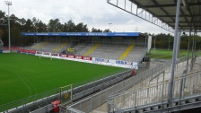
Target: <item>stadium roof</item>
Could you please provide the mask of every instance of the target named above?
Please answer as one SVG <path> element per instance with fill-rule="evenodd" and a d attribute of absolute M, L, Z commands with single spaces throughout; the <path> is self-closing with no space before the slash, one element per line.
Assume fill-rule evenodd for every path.
<path fill-rule="evenodd" d="M 174 80 L 174 74 L 176 62 L 178 56 L 177 56 L 179 52 L 180 37 L 179 30 L 188 30 L 191 36 L 192 29 L 196 34 L 195 30 L 196 31 L 201 31 L 201 0 L 130 0 L 124 0 L 124 4 L 123 7 L 119 5 L 119 0 L 117 0 L 114 2 L 115 0 L 107 0 L 108 3 L 125 11 L 145 20 L 158 26 L 166 30 L 173 32 L 175 27 L 175 31 L 173 49 L 172 62 L 171 77 L 168 92 L 168 98 L 167 100 L 169 104 L 172 104 L 173 100 L 173 96 L 174 97 L 172 93 Z M 194 54 L 196 46 L 193 43 L 192 56 L 192 60 L 196 54 Z M 188 70 L 188 62 L 186 68 L 187 66 L 186 73 Z M 128 3 L 130 7 L 130 8 L 127 7 Z M 194 63 L 193 62 L 191 67 L 193 67 Z M 188 44 L 190 44 L 190 42 L 188 39 Z M 188 48 L 188 52 L 189 54 L 189 49 L 190 45 Z M 129 1 L 132 3 L 130 5 Z M 190 58 L 187 58 L 187 62 L 188 60 Z M 195 39 L 193 39 L 194 43 Z M 134 5 L 135 7 L 132 6 Z M 134 10 L 132 9 L 135 8 Z"/>
<path fill-rule="evenodd" d="M 24 32 L 20 35 L 25 36 L 80 36 L 87 37 L 91 36 L 106 37 L 116 37 L 114 36 L 118 37 L 117 36 L 123 37 L 134 36 L 138 36 L 142 34 L 138 32 L 48 32 L 34 33 Z"/>
<path fill-rule="evenodd" d="M 108 0 L 108 3 L 117 7 L 123 10 L 126 10 L 126 12 L 131 13 L 145 20 L 155 24 L 169 31 L 170 31 L 169 28 L 167 28 L 165 24 L 166 24 L 173 29 L 175 28 L 175 21 L 177 4 L 177 0 L 128 0 L 133 4 L 137 6 L 136 11 L 137 12 L 133 11 L 134 7 L 133 8 L 131 4 L 131 8 L 126 8 L 129 7 L 125 5 L 129 4 L 125 2 L 124 6 L 122 7 L 118 4 L 118 0 L 117 1 L 116 3 L 112 3 L 112 0 Z M 191 25 L 192 27 L 192 29 L 196 30 L 201 31 L 201 0 L 182 0 L 181 5 L 180 12 L 179 25 L 179 29 L 182 30 L 190 30 Z M 150 17 L 149 17 L 151 14 L 151 20 Z M 161 23 L 159 22 L 156 21 L 161 21 Z"/>

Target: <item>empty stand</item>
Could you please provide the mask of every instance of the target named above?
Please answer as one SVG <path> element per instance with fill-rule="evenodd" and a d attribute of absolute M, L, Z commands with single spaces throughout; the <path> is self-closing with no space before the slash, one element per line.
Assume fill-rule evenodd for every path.
<path fill-rule="evenodd" d="M 38 43 L 31 48 L 38 50 L 42 48 L 50 42 L 47 42 L 49 41 L 45 42 Z"/>
<path fill-rule="evenodd" d="M 67 42 L 60 43 L 58 42 L 38 42 L 40 43 L 36 43 L 33 45 L 25 48 L 27 49 L 31 49 L 39 51 L 51 52 L 55 52 L 59 53 L 66 49 L 67 43 Z"/>
<path fill-rule="evenodd" d="M 126 56 L 124 60 L 127 61 L 137 61 L 135 62 L 141 61 L 141 60 L 145 55 L 147 53 L 147 49 L 145 47 L 139 46 L 135 46 L 134 49 L 133 48 L 127 56 Z"/>
<path fill-rule="evenodd" d="M 63 42 L 65 43 L 61 44 L 55 48 L 54 48 L 52 52 L 57 52 L 61 52 L 61 50 L 66 49 L 64 48 L 67 46 L 67 42 Z M 62 48 L 63 48 L 63 49 L 62 49 Z M 59 51 L 59 50 L 60 50 L 60 51 Z"/>
<path fill-rule="evenodd" d="M 83 43 L 78 45 L 74 48 L 77 50 L 76 56 L 77 55 L 85 55 L 83 54 L 87 53 L 87 51 L 88 51 L 95 45 L 93 44 L 85 44 Z"/>
<path fill-rule="evenodd" d="M 84 56 L 87 56 L 95 50 L 101 45 L 99 44 L 97 44 L 95 45 L 84 54 Z"/>
<path fill-rule="evenodd" d="M 29 47 L 27 47 L 27 49 L 31 49 L 39 51 L 52 52 L 60 53 L 66 51 L 65 53 L 68 54 L 72 54 L 84 56 L 89 56 L 102 58 L 118 60 L 121 60 L 133 62 L 140 62 L 146 53 L 147 51 L 146 42 L 146 38 L 140 37 L 139 38 L 133 37 L 132 38 L 126 37 L 100 37 L 86 38 L 82 38 L 74 37 L 76 38 L 71 38 L 67 37 L 69 38 L 64 38 L 61 40 L 52 38 L 48 41 L 37 43 Z M 73 52 L 67 50 L 72 48 Z"/>
<path fill-rule="evenodd" d="M 125 56 L 126 58 L 127 56 L 134 47 L 134 44 L 133 44 L 129 45 L 129 46 L 122 54 L 119 59 L 120 60 L 124 60 Z"/>
<path fill-rule="evenodd" d="M 75 54 L 77 55 L 81 55 L 97 57 L 102 58 L 112 59 L 119 60 L 131 61 L 135 61 L 139 62 L 142 59 L 146 53 L 147 52 L 145 47 L 139 46 L 134 47 L 134 44 L 129 44 L 131 45 L 125 44 L 80 44 L 74 48 L 77 50 L 80 50 Z"/>
<path fill-rule="evenodd" d="M 113 44 L 101 44 L 103 45 L 99 46 L 100 47 L 95 50 L 97 51 L 93 51 L 90 55 L 90 56 L 99 57 L 111 59 L 115 59 L 117 60 L 121 54 L 125 49 L 127 47 L 124 45 L 119 45 L 115 44 L 117 45 Z"/>

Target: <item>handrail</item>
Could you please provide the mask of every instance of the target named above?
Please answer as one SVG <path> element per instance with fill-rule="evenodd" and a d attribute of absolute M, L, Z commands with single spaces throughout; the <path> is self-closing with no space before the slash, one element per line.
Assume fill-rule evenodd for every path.
<path fill-rule="evenodd" d="M 167 83 L 171 80 L 167 80 L 165 81 L 159 82 L 156 84 L 157 83 L 146 86 L 143 86 L 138 88 L 131 91 L 127 91 L 119 93 L 113 95 L 109 95 L 108 98 L 116 98 L 114 97 L 118 95 L 119 96 L 124 95 L 129 93 L 133 93 L 139 91 L 139 90 L 143 90 L 155 87 L 161 85 L 165 84 L 163 83 Z M 193 74 L 200 73 L 201 73 L 201 71 L 195 71 L 197 72 L 193 72 L 185 75 L 191 75 L 189 76 L 182 76 L 176 77 L 175 81 L 176 81 L 186 78 L 194 76 Z"/>
<path fill-rule="evenodd" d="M 169 80 L 158 84 L 156 84 L 153 86 L 149 86 L 144 89 L 143 88 L 139 88 L 135 90 L 119 93 L 115 95 L 110 95 L 110 97 L 108 99 L 109 102 L 107 103 L 111 105 L 111 107 L 114 106 L 118 108 L 119 110 L 114 110 L 118 112 L 120 110 L 120 111 L 127 108 L 132 107 L 146 106 L 146 103 L 149 104 L 159 102 L 163 102 L 167 95 L 168 86 Z M 195 80 L 201 78 L 201 71 L 195 71 L 197 72 L 189 73 L 188 76 L 178 77 L 178 78 L 174 80 L 174 88 L 173 92 L 174 96 L 174 99 L 181 98 L 180 96 L 184 97 L 189 96 L 196 94 L 201 94 L 201 91 L 198 92 L 197 90 L 200 90 L 201 82 Z M 116 101 L 119 99 L 126 98 L 126 97 L 128 98 L 126 102 L 126 100 L 120 101 L 120 103 L 119 108 L 115 103 L 114 101 Z M 122 105 L 121 104 L 121 103 L 126 103 L 134 103 L 126 106 Z M 188 83 L 185 83 L 181 82 L 185 79 Z M 138 106 L 135 105 L 134 104 L 137 99 Z M 143 98 L 138 96 L 141 94 L 143 95 Z M 196 81 L 191 83 L 190 81 Z M 135 95 L 137 96 L 139 97 L 135 97 Z M 193 91 L 196 90 L 196 92 Z M 183 88 L 182 90 L 180 89 Z M 133 99 L 128 99 L 131 98 Z M 146 99 L 148 100 L 144 100 L 145 99 Z M 184 87 L 185 85 L 185 89 Z M 149 101 L 147 102 L 145 101 Z"/>
<path fill-rule="evenodd" d="M 115 93 L 121 92 L 127 89 L 128 88 L 132 87 L 134 84 L 146 79 L 148 77 L 152 77 L 152 73 L 153 74 L 156 74 L 153 76 L 157 76 L 157 74 L 164 70 L 171 65 L 171 61 L 167 61 L 166 63 L 160 64 L 157 66 L 152 68 L 145 72 L 139 73 L 137 75 L 133 76 L 132 77 L 125 80 L 111 87 L 96 94 L 90 96 L 78 102 L 72 104 L 68 106 L 67 110 L 71 111 L 72 110 L 68 109 L 69 107 L 80 110 L 85 112 L 89 112 L 93 109 L 97 108 L 99 104 L 99 97 L 104 98 L 108 99 L 108 96 L 112 94 L 117 94 Z M 105 100 L 101 99 L 101 105 L 103 104 L 103 100 L 105 104 Z M 114 106 L 113 105 L 114 109 L 118 109 L 118 107 Z M 110 104 L 112 106 L 112 102 L 110 103 L 110 100 L 107 100 Z M 177 62 L 181 62 L 184 60 L 181 60 Z M 87 104 L 86 106 L 86 103 L 89 103 L 89 105 Z M 150 74 L 151 76 L 149 76 Z M 97 98 L 98 100 L 96 100 Z M 84 106 L 86 107 L 83 107 Z"/>

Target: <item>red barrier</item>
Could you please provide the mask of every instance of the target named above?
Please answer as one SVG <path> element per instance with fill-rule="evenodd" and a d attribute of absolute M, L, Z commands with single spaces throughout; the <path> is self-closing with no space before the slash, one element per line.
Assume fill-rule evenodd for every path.
<path fill-rule="evenodd" d="M 76 58 L 76 56 L 74 55 L 69 55 L 66 57 L 71 58 Z"/>
<path fill-rule="evenodd" d="M 83 56 L 77 55 L 79 56 L 74 55 L 64 54 L 59 54 L 60 57 L 65 58 L 65 57 L 69 58 L 73 58 L 85 60 L 92 60 L 92 57 L 87 56 Z"/>
<path fill-rule="evenodd" d="M 75 58 L 80 59 L 82 59 L 82 56 L 75 56 Z"/>
<path fill-rule="evenodd" d="M 133 68 L 132 73 L 133 76 L 134 74 L 135 76 L 136 72 Z"/>
<path fill-rule="evenodd" d="M 53 108 L 54 112 L 59 112 L 59 108 L 60 100 L 55 100 L 57 101 L 52 102 L 52 104 L 54 108 L 54 110 Z"/>
<path fill-rule="evenodd" d="M 85 60 L 92 60 L 92 57 L 84 56 L 82 56 L 82 59 Z"/>
<path fill-rule="evenodd" d="M 42 52 L 41 51 L 37 51 L 36 54 L 42 54 Z"/>
<path fill-rule="evenodd" d="M 56 53 L 51 53 L 51 56 L 58 56 L 58 54 Z"/>
<path fill-rule="evenodd" d="M 60 54 L 59 56 L 63 58 L 65 58 L 69 56 L 65 54 L 64 54 Z"/>
<path fill-rule="evenodd" d="M 24 53 L 32 54 L 36 54 L 36 51 L 34 50 L 20 49 L 17 51 Z"/>

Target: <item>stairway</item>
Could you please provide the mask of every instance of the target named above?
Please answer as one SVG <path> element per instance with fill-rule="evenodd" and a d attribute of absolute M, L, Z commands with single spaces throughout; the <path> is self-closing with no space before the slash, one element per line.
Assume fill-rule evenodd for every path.
<path fill-rule="evenodd" d="M 124 60 L 134 47 L 134 44 L 133 44 L 129 45 L 129 46 L 122 54 L 119 59 L 120 60 Z"/>
<path fill-rule="evenodd" d="M 97 44 L 95 45 L 84 54 L 84 56 L 87 56 L 99 47 L 101 44 Z"/>
<path fill-rule="evenodd" d="M 52 50 L 52 52 L 57 52 L 65 46 L 67 45 L 67 42 L 66 42 L 62 44 L 61 44 Z"/>

